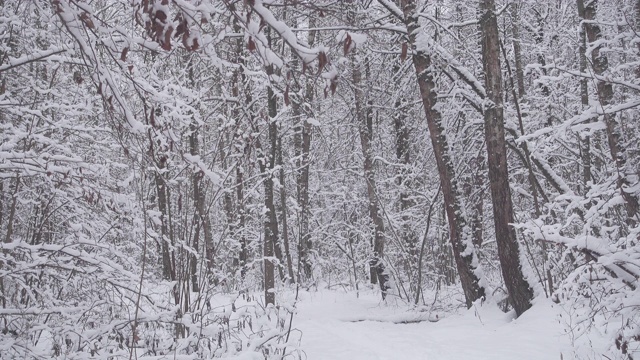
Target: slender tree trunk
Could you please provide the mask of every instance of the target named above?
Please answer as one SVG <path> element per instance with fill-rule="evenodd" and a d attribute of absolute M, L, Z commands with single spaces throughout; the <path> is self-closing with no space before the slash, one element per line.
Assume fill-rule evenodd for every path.
<path fill-rule="evenodd" d="M 477 260 L 466 220 L 463 214 L 458 187 L 446 137 L 440 114 L 436 107 L 437 98 L 430 56 L 417 46 L 416 37 L 421 30 L 418 21 L 418 12 L 415 0 L 405 0 L 403 9 L 404 20 L 408 33 L 408 43 L 416 73 L 422 101 L 439 174 L 447 217 L 449 225 L 449 234 L 456 265 L 465 297 L 467 307 L 471 307 L 473 302 L 485 296 L 485 290 L 480 284 L 479 276 L 476 271 Z"/>
<path fill-rule="evenodd" d="M 513 37 L 513 47 L 515 62 L 515 70 L 517 82 L 518 96 L 519 98 L 523 98 L 525 96 L 526 92 L 524 81 L 524 73 L 522 63 L 522 57 L 520 27 L 520 10 L 521 4 L 517 2 L 511 3 L 511 6 L 512 33 Z"/>
<path fill-rule="evenodd" d="M 239 159 L 235 169 L 235 189 L 237 222 L 236 237 L 239 237 L 240 245 L 240 250 L 238 256 L 238 265 L 240 268 L 240 273 L 243 280 L 246 274 L 248 258 L 248 242 L 245 230 L 246 223 L 244 189 L 244 168 L 248 163 L 248 158 L 250 147 L 248 140 L 243 138 L 241 131 L 239 130 L 234 133 L 234 141 L 238 150 L 243 155 L 238 158 Z M 243 39 L 239 38 L 236 43 L 236 62 L 239 66 L 234 71 L 232 77 L 232 96 L 238 100 L 231 113 L 238 126 L 238 129 L 242 129 L 242 117 L 240 109 L 241 86 L 247 82 L 246 76 L 242 71 L 245 61 L 242 54 L 244 45 Z M 250 92 L 246 91 L 247 97 L 243 105 L 249 107 L 251 103 L 249 96 Z M 234 31 L 240 32 L 240 28 L 236 20 L 234 23 Z"/>
<path fill-rule="evenodd" d="M 239 263 L 241 276 L 244 280 L 246 273 L 246 269 L 249 256 L 248 251 L 248 241 L 244 230 L 246 221 L 244 202 L 244 170 L 240 163 L 236 168 L 236 195 L 238 218 L 238 232 L 240 239 L 240 244 Z M 246 154 L 248 145 L 245 145 L 245 149 L 243 151 L 246 159 Z"/>
<path fill-rule="evenodd" d="M 206 215 L 204 210 L 205 204 L 205 192 L 202 183 L 203 175 L 202 171 L 196 171 L 192 174 L 193 200 L 195 210 L 194 219 L 195 227 L 191 246 L 198 253 L 200 246 L 200 237 L 204 224 Z M 199 126 L 193 119 L 190 125 L 189 144 L 189 151 L 192 156 L 200 156 L 199 133 Z M 193 292 L 199 292 L 199 286 L 197 274 L 198 272 L 198 256 L 195 254 L 189 254 L 191 288 Z M 192 86 L 195 86 L 195 82 L 191 60 L 189 59 L 187 64 L 189 77 Z"/>
<path fill-rule="evenodd" d="M 352 75 L 355 94 L 354 98 L 356 118 L 364 161 L 363 167 L 367 190 L 367 194 L 369 214 L 370 219 L 374 227 L 374 237 L 373 256 L 370 262 L 372 273 L 371 283 L 378 283 L 381 289 L 383 299 L 386 297 L 386 293 L 389 288 L 387 284 L 388 280 L 388 276 L 385 272 L 383 261 L 385 241 L 385 233 L 384 222 L 378 204 L 374 164 L 371 146 L 373 135 L 373 115 L 370 103 L 366 103 L 366 96 L 363 89 L 365 85 L 362 74 L 361 65 L 352 55 L 353 62 Z"/>
<path fill-rule="evenodd" d="M 582 167 L 582 175 L 585 194 L 588 188 L 588 183 L 592 180 L 591 169 L 592 162 L 591 151 L 591 136 L 586 132 L 584 135 L 580 135 L 580 144 Z M 580 43 L 579 49 L 580 67 L 580 73 L 587 73 L 587 60 L 586 53 L 587 49 L 585 27 L 581 26 L 579 31 Z M 580 88 L 581 102 L 583 106 L 583 109 L 589 107 L 588 79 L 585 77 L 580 80 Z M 582 10 L 580 16 L 584 19 L 584 13 Z"/>
<path fill-rule="evenodd" d="M 638 199 L 635 194 L 631 193 L 628 189 L 633 185 L 629 179 L 629 172 L 627 161 L 626 147 L 624 146 L 621 126 L 616 118 L 615 114 L 610 113 L 603 116 L 606 127 L 606 131 L 611 157 L 615 164 L 618 178 L 617 185 L 625 202 L 628 219 L 630 225 L 636 223 L 639 209 Z M 601 31 L 599 26 L 595 23 L 598 3 L 597 0 L 592 0 L 585 6 L 584 0 L 577 0 L 578 12 L 581 18 L 588 22 L 583 23 L 587 39 L 591 44 L 601 39 Z M 608 69 L 608 59 L 606 55 L 601 52 L 601 45 L 597 45 L 591 52 L 591 58 L 593 71 L 596 76 L 604 76 Z M 612 84 L 600 79 L 596 81 L 597 92 L 600 104 L 604 108 L 611 104 L 613 99 L 613 88 Z"/>
<path fill-rule="evenodd" d="M 262 159 L 259 159 L 260 166 L 263 177 L 265 196 L 264 200 L 266 212 L 264 223 L 264 244 L 263 248 L 264 264 L 264 272 L 265 300 L 266 304 L 275 304 L 275 292 L 274 254 L 278 247 L 279 231 L 275 204 L 274 193 L 273 170 L 275 167 L 277 140 L 277 123 L 274 121 L 277 115 L 277 100 L 273 90 L 270 85 L 267 89 L 268 112 L 267 123 L 268 128 L 270 149 L 268 154 L 262 148 Z M 268 66 L 267 73 L 269 75 L 273 74 L 273 70 L 272 66 Z"/>
<path fill-rule="evenodd" d="M 277 269 L 280 279 L 284 281 L 285 277 L 283 268 L 284 258 L 282 248 L 282 240 L 278 226 L 278 222 L 275 195 L 276 190 L 274 183 L 275 169 L 277 160 L 279 131 L 278 130 L 278 125 L 274 120 L 277 115 L 277 99 L 271 87 L 267 89 L 268 97 L 269 123 L 268 127 L 269 145 L 269 156 L 268 179 L 270 191 L 267 198 L 271 204 L 267 206 L 269 213 L 268 215 L 273 237 L 272 241 L 273 251 L 278 263 Z M 273 206 L 273 212 L 271 212 L 271 206 Z"/>
<path fill-rule="evenodd" d="M 282 242 L 284 247 L 286 264 L 288 275 L 288 283 L 294 283 L 295 281 L 292 260 L 290 250 L 290 246 L 288 234 L 288 220 L 287 213 L 285 173 L 284 169 L 282 149 L 282 143 L 281 139 L 278 139 L 277 143 L 277 163 L 280 168 L 279 172 L 280 192 L 281 213 L 282 231 Z"/>
<path fill-rule="evenodd" d="M 363 80 L 362 67 L 366 65 L 362 63 L 363 58 L 356 55 L 358 48 L 351 49 L 350 57 L 352 64 L 352 77 L 354 92 L 355 119 L 357 123 L 364 163 L 363 162 L 364 177 L 366 182 L 369 218 L 374 228 L 373 245 L 373 255 L 370 261 L 371 284 L 379 283 L 382 297 L 384 300 L 388 290 L 388 275 L 385 271 L 385 267 L 383 262 L 385 242 L 385 231 L 384 222 L 378 200 L 372 148 L 373 132 L 373 115 L 372 102 L 368 99 L 363 87 L 367 87 L 368 70 Z M 356 12 L 352 9 L 348 9 L 347 16 L 351 25 L 356 25 Z"/>
<path fill-rule="evenodd" d="M 413 204 L 409 197 L 409 168 L 411 164 L 411 159 L 409 129 L 407 123 L 407 117 L 404 108 L 405 104 L 404 98 L 398 98 L 394 105 L 394 113 L 393 118 L 394 122 L 396 153 L 396 157 L 402 166 L 399 172 L 396 176 L 396 183 L 400 189 L 400 211 L 402 215 L 402 228 L 401 233 L 403 242 L 407 245 L 410 254 L 413 258 L 418 255 L 417 242 L 417 238 L 411 229 L 410 218 L 407 213 Z M 400 66 L 396 65 L 393 71 L 397 79 Z"/>
<path fill-rule="evenodd" d="M 200 244 L 199 245 L 200 236 L 203 220 L 206 215 L 204 212 L 204 193 L 201 187 L 202 179 L 203 175 L 201 171 L 195 171 L 192 175 L 193 199 L 195 210 L 194 222 L 195 228 L 192 242 L 192 246 L 196 252 L 199 250 Z M 193 121 L 190 126 L 190 130 L 191 132 L 189 136 L 190 152 L 192 156 L 199 156 L 198 126 Z M 193 293 L 199 291 L 197 275 L 197 269 L 198 259 L 196 254 L 190 254 L 190 272 L 192 288 Z"/>
<path fill-rule="evenodd" d="M 307 119 L 312 118 L 313 114 L 311 107 L 313 100 L 313 82 L 309 79 L 305 79 L 305 92 L 303 98 L 296 96 L 293 100 L 293 110 L 295 117 L 296 125 L 294 139 L 297 173 L 296 186 L 297 184 L 297 203 L 300 208 L 299 221 L 299 261 L 301 265 L 302 276 L 307 280 L 312 277 L 312 266 L 310 256 L 310 252 L 313 246 L 309 229 L 309 219 L 310 213 L 309 192 L 310 151 L 312 136 L 312 129 L 311 125 Z M 316 31 L 310 31 L 308 35 L 308 42 L 309 46 L 314 46 Z M 315 27 L 315 17 L 309 18 L 309 25 L 311 28 Z"/>
<path fill-rule="evenodd" d="M 174 272 L 171 260 L 171 251 L 169 241 L 169 234 L 167 222 L 168 222 L 167 207 L 167 195 L 165 182 L 160 172 L 164 167 L 159 164 L 159 169 L 155 176 L 155 182 L 158 201 L 158 208 L 161 215 L 161 235 L 162 269 L 163 279 L 166 280 L 171 281 L 175 280 Z"/>
<path fill-rule="evenodd" d="M 502 78 L 500 59 L 499 37 L 494 0 L 480 0 L 480 16 L 483 60 L 487 98 L 492 102 L 484 108 L 485 135 L 486 139 L 489 177 L 492 199 L 495 229 L 498 251 L 505 285 L 509 293 L 509 299 L 518 316 L 531 307 L 533 292 L 522 271 L 519 248 L 515 230 L 511 225 L 514 221 L 513 210 L 508 173 L 505 135 L 504 128 Z"/>
<path fill-rule="evenodd" d="M 464 193 L 469 208 L 472 237 L 473 244 L 478 248 L 482 246 L 483 240 L 484 197 L 484 193 L 483 189 L 485 176 L 486 166 L 483 155 L 480 152 L 471 159 L 471 165 L 469 171 L 474 170 L 474 172 L 469 173 L 469 176 L 464 179 Z M 478 141 L 477 148 L 483 145 Z M 476 142 L 475 138 L 473 141 Z"/>

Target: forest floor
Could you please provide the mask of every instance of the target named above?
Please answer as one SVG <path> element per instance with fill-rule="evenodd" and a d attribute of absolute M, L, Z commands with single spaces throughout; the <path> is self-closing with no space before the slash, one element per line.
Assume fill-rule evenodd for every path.
<path fill-rule="evenodd" d="M 299 292 L 298 313 L 295 317 L 293 327 L 301 332 L 302 349 L 309 360 L 384 360 L 411 360 L 415 359 L 434 360 L 503 360 L 590 359 L 593 353 L 591 348 L 582 355 L 577 354 L 561 317 L 563 308 L 545 299 L 539 299 L 533 308 L 516 320 L 511 313 L 506 314 L 500 311 L 495 304 L 478 305 L 469 310 L 461 310 L 454 314 L 438 315 L 433 312 L 411 310 L 406 306 L 393 301 L 382 302 L 374 292 L 367 290 L 358 295 L 354 292 L 321 290 L 317 292 Z"/>

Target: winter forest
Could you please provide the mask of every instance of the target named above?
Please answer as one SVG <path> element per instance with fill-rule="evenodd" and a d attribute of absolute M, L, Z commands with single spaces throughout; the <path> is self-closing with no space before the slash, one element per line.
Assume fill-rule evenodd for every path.
<path fill-rule="evenodd" d="M 0 0 L 0 359 L 550 359 L 640 359 L 640 4 L 636 0 Z"/>

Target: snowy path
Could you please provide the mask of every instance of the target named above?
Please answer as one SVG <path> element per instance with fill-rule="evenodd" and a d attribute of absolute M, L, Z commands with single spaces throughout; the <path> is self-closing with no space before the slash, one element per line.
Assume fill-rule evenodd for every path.
<path fill-rule="evenodd" d="M 375 295 L 366 295 L 356 299 L 355 294 L 325 291 L 316 293 L 302 293 L 294 326 L 303 332 L 302 346 L 309 360 L 410 360 L 414 359 L 435 360 L 559 360 L 564 353 L 564 359 L 569 359 L 569 337 L 562 334 L 562 327 L 556 319 L 557 308 L 550 303 L 538 304 L 517 321 L 510 321 L 507 316 L 494 307 L 487 306 L 475 311 L 468 311 L 461 315 L 452 315 L 438 322 L 428 322 L 397 324 L 390 320 L 402 319 L 402 311 L 399 307 L 380 304 Z M 353 322 L 362 319 L 369 320 Z"/>

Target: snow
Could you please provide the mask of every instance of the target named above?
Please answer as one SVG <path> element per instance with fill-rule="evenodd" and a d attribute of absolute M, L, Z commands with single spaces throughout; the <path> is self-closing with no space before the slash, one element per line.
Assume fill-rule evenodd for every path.
<path fill-rule="evenodd" d="M 487 303 L 455 315 L 449 315 L 445 318 L 435 313 L 411 311 L 401 305 L 382 303 L 376 293 L 361 293 L 359 299 L 354 292 L 320 291 L 316 292 L 301 292 L 293 327 L 302 332 L 301 347 L 308 359 L 359 360 L 408 359 L 445 360 L 514 360 L 570 359 L 572 353 L 570 337 L 564 334 L 564 327 L 557 318 L 562 308 L 545 298 L 515 321 L 512 314 L 504 314 L 493 304 Z"/>

